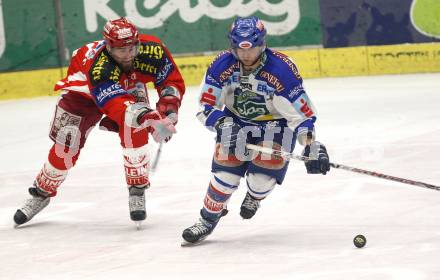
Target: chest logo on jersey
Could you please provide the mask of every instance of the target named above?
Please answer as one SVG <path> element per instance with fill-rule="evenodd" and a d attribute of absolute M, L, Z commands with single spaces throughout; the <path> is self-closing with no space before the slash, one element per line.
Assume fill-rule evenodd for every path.
<path fill-rule="evenodd" d="M 244 117 L 249 119 L 253 119 L 263 115 L 266 115 L 270 113 L 267 108 L 264 96 L 255 93 L 247 90 L 243 91 L 238 87 L 234 92 L 234 107 L 240 115 Z"/>
<path fill-rule="evenodd" d="M 156 74 L 158 69 L 157 68 L 156 66 L 148 63 L 143 62 L 137 58 L 134 61 L 134 69 L 137 70 L 138 70 L 143 73 L 152 74 Z"/>
<path fill-rule="evenodd" d="M 144 55 L 151 59 L 151 58 L 159 60 L 164 56 L 164 52 L 163 48 L 159 45 L 151 45 L 141 44 L 139 50 L 139 54 Z"/>
<path fill-rule="evenodd" d="M 92 92 L 96 99 L 98 106 L 102 108 L 108 101 L 118 96 L 126 93 L 126 91 L 122 88 L 120 84 L 116 83 L 108 82 L 106 82 L 93 89 Z"/>

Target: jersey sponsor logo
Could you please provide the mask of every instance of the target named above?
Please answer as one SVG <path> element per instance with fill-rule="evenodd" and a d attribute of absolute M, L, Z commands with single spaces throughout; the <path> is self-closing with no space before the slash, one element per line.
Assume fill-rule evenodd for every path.
<path fill-rule="evenodd" d="M 139 54 L 142 55 L 146 56 L 151 59 L 151 58 L 159 60 L 164 56 L 164 49 L 158 44 L 148 44 L 144 43 L 140 45 L 139 50 Z"/>
<path fill-rule="evenodd" d="M 103 51 L 93 65 L 90 71 L 91 75 L 92 81 L 91 80 L 92 85 L 96 85 L 100 82 L 104 80 L 110 80 L 116 83 L 117 82 L 119 81 L 121 75 L 121 71 L 118 66 L 110 62 L 108 55 Z"/>
<path fill-rule="evenodd" d="M 299 86 L 295 86 L 289 93 L 288 96 L 291 101 L 296 100 L 298 97 L 299 96 L 304 93 L 304 89 L 302 85 L 297 85 Z"/>
<path fill-rule="evenodd" d="M 103 107 L 108 101 L 118 96 L 126 93 L 126 92 L 119 83 L 106 82 L 100 86 L 94 89 L 93 88 L 93 93 L 99 106 L 99 107 Z"/>
<path fill-rule="evenodd" d="M 234 73 L 234 69 L 238 69 L 239 66 L 238 61 L 230 66 L 221 73 L 219 77 L 220 81 L 221 82 L 225 82 L 223 81 L 228 80 L 230 76 Z"/>
<path fill-rule="evenodd" d="M 167 58 L 165 58 L 165 64 L 160 72 L 158 73 L 156 81 L 156 84 L 159 84 L 166 79 L 169 74 L 173 69 L 173 65 L 171 61 Z"/>
<path fill-rule="evenodd" d="M 310 107 L 307 102 L 304 98 L 302 98 L 298 101 L 301 103 L 300 111 L 307 117 L 312 117 L 314 114 L 313 110 Z"/>
<path fill-rule="evenodd" d="M 235 108 L 238 110 L 239 114 L 250 119 L 256 118 L 263 115 L 269 114 L 268 110 L 265 108 L 261 106 L 257 106 L 260 104 L 253 102 L 250 101 L 245 103 L 240 107 Z"/>
<path fill-rule="evenodd" d="M 279 58 L 288 65 L 292 72 L 298 80 L 302 80 L 302 78 L 300 75 L 298 70 L 296 66 L 291 59 L 287 56 L 279 52 L 274 51 L 273 54 Z"/>
<path fill-rule="evenodd" d="M 257 92 L 265 93 L 267 97 L 265 98 L 267 99 L 271 99 L 273 98 L 274 90 L 275 92 L 274 88 L 270 87 L 266 82 L 259 82 L 257 86 Z"/>
<path fill-rule="evenodd" d="M 241 116 L 249 119 L 253 119 L 270 113 L 267 108 L 265 102 L 264 96 L 259 95 L 251 91 L 241 91 L 238 87 L 234 93 L 234 107 Z"/>
<path fill-rule="evenodd" d="M 93 81 L 97 81 L 101 80 L 103 72 L 104 72 L 104 67 L 109 61 L 108 57 L 103 53 L 102 52 L 92 68 L 92 77 Z"/>
<path fill-rule="evenodd" d="M 145 74 L 155 75 L 162 69 L 163 72 L 164 67 L 167 67 L 166 63 L 172 63 L 164 54 L 164 50 L 160 44 L 150 42 L 148 43 L 142 43 L 139 47 L 139 52 L 137 56 L 134 61 L 134 69 L 139 71 Z M 166 60 L 163 59 L 166 58 Z"/>
<path fill-rule="evenodd" d="M 269 84 L 273 85 L 276 91 L 279 92 L 283 91 L 285 88 L 279 80 L 278 78 L 271 74 L 266 71 L 260 71 L 259 76 L 266 80 Z"/>
<path fill-rule="evenodd" d="M 208 104 L 212 106 L 214 106 L 216 103 L 216 98 L 213 94 L 213 88 L 211 87 L 209 87 L 206 91 L 202 93 L 200 101 Z"/>
<path fill-rule="evenodd" d="M 137 57 L 134 61 L 133 65 L 135 69 L 140 71 L 144 73 L 151 74 L 156 74 L 158 69 L 157 68 L 156 66 L 148 63 L 143 62 L 139 59 Z"/>

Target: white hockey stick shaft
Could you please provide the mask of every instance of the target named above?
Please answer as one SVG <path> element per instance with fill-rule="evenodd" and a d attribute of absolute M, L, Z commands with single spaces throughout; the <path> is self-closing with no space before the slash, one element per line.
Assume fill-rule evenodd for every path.
<path fill-rule="evenodd" d="M 156 171 L 160 157 L 162 149 L 163 143 L 162 141 L 159 145 L 152 163 L 151 165 L 151 169 L 150 171 L 154 173 Z"/>
<path fill-rule="evenodd" d="M 351 172 L 362 174 L 384 179 L 402 183 L 440 191 L 440 186 L 438 186 L 418 181 L 392 176 L 377 172 L 344 165 L 336 163 L 329 163 L 332 168 L 345 170 Z M 306 161 L 310 159 L 308 157 L 300 156 L 295 154 L 282 151 L 276 150 L 266 147 L 259 146 L 251 144 L 247 144 L 246 146 L 248 149 L 260 152 L 267 154 L 276 155 L 286 158 L 295 159 L 301 161 Z"/>
<path fill-rule="evenodd" d="M 156 171 L 158 165 L 162 150 L 163 144 L 165 142 L 160 142 L 154 158 L 152 163 L 150 171 L 153 173 Z M 175 113 L 173 113 L 169 115 L 166 117 L 169 119 L 174 123 L 177 123 L 177 114 Z"/>

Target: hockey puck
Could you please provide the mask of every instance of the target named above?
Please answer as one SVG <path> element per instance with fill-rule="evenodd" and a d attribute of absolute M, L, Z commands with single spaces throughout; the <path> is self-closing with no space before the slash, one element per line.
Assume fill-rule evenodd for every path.
<path fill-rule="evenodd" d="M 361 248 L 365 246 L 367 241 L 364 235 L 358 235 L 354 237 L 353 241 L 354 245 L 358 248 Z"/>

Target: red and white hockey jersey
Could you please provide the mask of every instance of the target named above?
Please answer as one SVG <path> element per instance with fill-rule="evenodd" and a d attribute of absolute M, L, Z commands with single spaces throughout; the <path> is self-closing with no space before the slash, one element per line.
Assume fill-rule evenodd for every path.
<path fill-rule="evenodd" d="M 172 87 L 176 88 L 181 100 L 185 90 L 185 85 L 180 73 L 169 51 L 161 42 L 158 38 L 150 35 L 140 34 L 139 38 L 140 40 L 139 52 L 134 60 L 133 68 L 129 73 L 125 73 L 110 55 L 106 48 L 106 44 L 104 40 L 92 42 L 74 51 L 71 60 L 66 77 L 56 83 L 55 90 L 64 90 L 66 94 L 72 93 L 81 95 L 94 100 L 98 108 L 105 114 L 118 123 L 123 120 L 125 109 L 128 103 L 137 102 L 144 102 L 149 105 L 146 83 L 151 81 L 159 94 L 164 87 Z"/>

